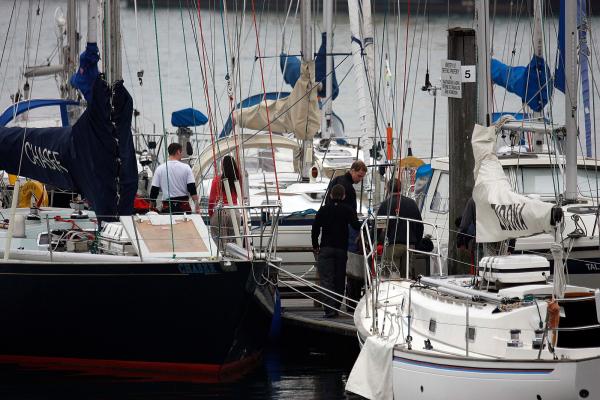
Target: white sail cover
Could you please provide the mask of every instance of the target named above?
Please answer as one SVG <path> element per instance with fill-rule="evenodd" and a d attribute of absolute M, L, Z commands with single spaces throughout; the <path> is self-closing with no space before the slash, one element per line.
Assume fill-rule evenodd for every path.
<path fill-rule="evenodd" d="M 237 125 L 245 128 L 263 131 L 268 131 L 270 120 L 271 131 L 281 133 L 293 132 L 296 138 L 302 140 L 313 138 L 320 128 L 320 114 L 317 99 L 317 88 L 315 84 L 315 61 L 303 61 L 301 67 L 301 74 L 289 96 L 278 100 L 268 100 L 266 107 L 264 100 L 254 106 L 235 110 L 232 115 Z M 267 106 L 269 116 L 267 120 Z"/>
<path fill-rule="evenodd" d="M 542 232 L 552 232 L 551 213 L 553 205 L 518 194 L 513 192 L 511 186 L 495 153 L 496 137 L 496 126 L 486 127 L 475 125 L 472 138 L 472 142 L 475 164 L 474 174 L 475 184 L 472 195 L 476 205 L 476 242 L 496 242 L 519 237 L 528 236 Z"/>

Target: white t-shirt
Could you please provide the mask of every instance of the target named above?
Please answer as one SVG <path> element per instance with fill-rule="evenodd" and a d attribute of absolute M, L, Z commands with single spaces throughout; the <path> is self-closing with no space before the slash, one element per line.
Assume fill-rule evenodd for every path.
<path fill-rule="evenodd" d="M 162 199 L 166 199 L 178 197 L 187 196 L 188 192 L 187 185 L 191 183 L 195 184 L 195 180 L 190 166 L 177 160 L 170 160 L 161 165 L 155 170 L 152 182 L 152 185 L 160 188 L 162 192 Z M 167 179 L 167 165 L 168 167 L 168 182 Z"/>

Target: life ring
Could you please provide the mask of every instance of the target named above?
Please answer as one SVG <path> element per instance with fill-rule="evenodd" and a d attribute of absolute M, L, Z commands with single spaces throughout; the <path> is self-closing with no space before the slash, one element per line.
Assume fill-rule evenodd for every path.
<path fill-rule="evenodd" d="M 31 208 L 31 203 L 32 197 L 36 199 L 36 207 L 44 207 L 48 206 L 48 195 L 44 185 L 38 181 L 30 180 L 24 183 L 21 187 L 19 191 L 19 195 L 18 208 Z"/>

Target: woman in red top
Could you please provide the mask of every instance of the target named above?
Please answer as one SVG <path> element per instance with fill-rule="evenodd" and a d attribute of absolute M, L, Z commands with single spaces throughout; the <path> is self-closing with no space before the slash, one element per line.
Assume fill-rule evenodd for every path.
<path fill-rule="evenodd" d="M 219 176 L 217 175 L 213 178 L 209 195 L 208 210 L 209 216 L 213 215 L 215 206 L 221 201 L 225 204 L 228 204 L 224 183 L 224 179 L 227 179 L 228 185 L 230 189 L 233 205 L 238 205 L 237 194 L 235 186 L 235 182 L 240 177 L 238 168 L 234 159 L 231 156 L 227 155 L 222 158 L 222 174 Z"/>

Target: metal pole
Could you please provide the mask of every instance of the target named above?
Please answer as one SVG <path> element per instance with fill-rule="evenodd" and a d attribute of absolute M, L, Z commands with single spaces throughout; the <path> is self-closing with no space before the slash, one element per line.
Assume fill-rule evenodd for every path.
<path fill-rule="evenodd" d="M 333 92 L 333 82 L 332 78 L 333 68 L 333 43 L 333 1 L 323 1 L 323 24 L 325 29 L 326 47 L 326 79 L 325 86 L 326 88 L 325 103 L 323 107 L 322 130 L 321 128 L 323 138 L 331 138 L 331 128 Z"/>
<path fill-rule="evenodd" d="M 136 240 L 140 261 L 141 262 L 143 262 L 143 258 L 140 245 L 138 233 L 134 216 L 132 214 L 131 218 Z"/>
<path fill-rule="evenodd" d="M 305 63 L 313 59 L 312 41 L 312 25 L 311 4 L 311 0 L 301 0 L 301 37 L 302 59 Z M 302 145 L 302 153 L 301 157 L 302 161 L 301 175 L 303 180 L 309 179 L 310 174 L 310 170 L 312 166 L 313 152 L 313 139 L 304 139 Z"/>
<path fill-rule="evenodd" d="M 490 65 L 489 42 L 489 0 L 477 0 L 476 17 L 477 43 L 477 75 L 478 89 L 477 94 L 478 104 L 477 121 L 480 125 L 489 126 L 491 122 L 492 99 L 490 87 Z"/>
<path fill-rule="evenodd" d="M 565 121 L 567 136 L 566 150 L 565 193 L 565 198 L 568 202 L 577 200 L 577 137 L 578 133 L 577 124 L 578 73 L 576 60 L 578 39 L 577 18 L 577 1 L 565 1 L 565 53 L 562 58 L 565 64 Z"/>
<path fill-rule="evenodd" d="M 433 87 L 435 88 L 432 88 L 433 98 L 434 96 L 433 113 L 432 129 L 431 140 L 430 159 L 430 163 L 433 159 L 434 155 L 434 146 L 435 126 L 436 116 L 437 94 L 437 88 Z"/>
<path fill-rule="evenodd" d="M 48 246 L 49 251 L 50 255 L 50 262 L 53 262 L 53 252 L 51 239 L 52 237 L 50 229 L 48 214 L 46 214 L 46 226 L 47 230 Z"/>

